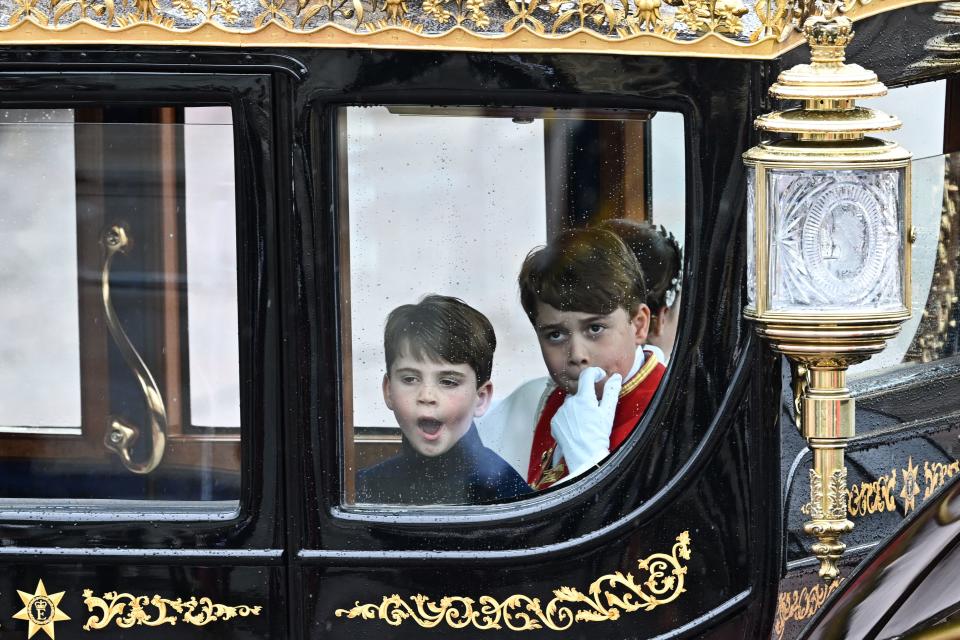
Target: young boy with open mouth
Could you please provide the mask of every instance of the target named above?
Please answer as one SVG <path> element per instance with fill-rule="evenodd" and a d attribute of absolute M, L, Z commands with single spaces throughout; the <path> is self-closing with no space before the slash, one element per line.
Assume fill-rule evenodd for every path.
<path fill-rule="evenodd" d="M 493 392 L 491 377 L 496 338 L 491 324 L 483 314 L 456 298 L 430 295 L 417 304 L 398 307 L 388 315 L 384 337 L 384 348 L 387 371 L 383 379 L 383 394 L 386 405 L 394 414 L 403 436 L 401 453 L 358 474 L 357 502 L 412 504 L 477 504 L 509 499 L 531 491 L 523 478 L 501 458 L 481 442 L 473 420 L 486 412 Z"/>

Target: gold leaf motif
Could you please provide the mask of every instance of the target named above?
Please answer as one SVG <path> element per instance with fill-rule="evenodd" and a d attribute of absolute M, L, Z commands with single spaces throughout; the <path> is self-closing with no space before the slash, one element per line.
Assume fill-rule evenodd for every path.
<path fill-rule="evenodd" d="M 214 17 L 218 18 L 228 25 L 234 24 L 239 20 L 240 16 L 239 12 L 234 5 L 232 0 L 212 0 L 212 4 L 208 6 L 208 11 L 205 18 L 209 21 Z"/>
<path fill-rule="evenodd" d="M 129 628 L 139 625 L 147 626 L 174 625 L 179 621 L 196 626 L 202 626 L 220 620 L 227 620 L 239 616 L 243 617 L 260 615 L 262 607 L 243 605 L 231 606 L 215 603 L 205 597 L 199 599 L 192 597 L 185 602 L 180 598 L 175 600 L 163 598 L 157 595 L 151 597 L 126 593 L 110 592 L 105 593 L 100 597 L 94 596 L 92 590 L 86 588 L 83 592 L 84 602 L 91 614 L 83 627 L 85 631 L 104 629 L 112 623 L 121 628 Z"/>
<path fill-rule="evenodd" d="M 810 502 L 801 508 L 802 513 L 809 516 L 814 520 L 820 520 L 824 519 L 823 503 L 823 485 L 821 476 L 814 468 L 809 469 L 810 485 Z"/>
<path fill-rule="evenodd" d="M 12 25 L 25 21 L 30 21 L 42 26 L 46 26 L 51 22 L 41 8 L 37 8 L 38 0 L 15 0 L 15 4 L 17 8 L 11 15 L 9 22 Z"/>
<path fill-rule="evenodd" d="M 537 33 L 545 33 L 546 28 L 543 22 L 532 15 L 539 5 L 539 0 L 507 0 L 508 6 L 515 16 L 508 20 L 504 25 L 503 29 L 506 34 L 516 30 L 523 26 L 531 27 Z M 580 3 L 590 0 L 579 0 Z"/>
<path fill-rule="evenodd" d="M 298 6 L 297 13 L 299 17 L 299 25 L 301 29 L 308 28 L 308 24 L 317 16 L 324 16 L 327 22 L 332 21 L 337 14 L 346 19 L 356 19 L 358 27 L 362 22 L 364 15 L 364 6 L 360 0 L 317 0 L 311 4 L 309 0 L 298 0 Z"/>
<path fill-rule="evenodd" d="M 54 10 L 52 18 L 52 23 L 55 25 L 73 8 L 82 6 L 79 0 L 72 0 L 68 2 L 61 3 Z"/>
<path fill-rule="evenodd" d="M 259 28 L 271 21 L 277 22 L 289 28 L 293 28 L 293 21 L 284 11 L 284 6 L 287 0 L 259 0 L 260 5 L 264 8 L 264 11 L 257 15 L 254 21 L 255 28 Z"/>
<path fill-rule="evenodd" d="M 588 587 L 586 594 L 573 587 L 561 586 L 553 591 L 553 597 L 543 609 L 539 599 L 517 593 L 501 601 L 485 594 L 477 600 L 464 596 L 445 596 L 437 603 L 422 594 L 413 595 L 408 601 L 395 594 L 383 597 L 379 604 L 357 602 L 351 609 L 337 609 L 334 615 L 350 619 L 379 620 L 396 627 L 409 620 L 424 628 L 433 628 L 442 624 L 455 629 L 471 626 L 479 630 L 497 630 L 505 628 L 515 631 L 525 631 L 547 628 L 557 631 L 569 629 L 574 623 L 616 620 L 623 614 L 641 610 L 648 611 L 671 602 L 685 591 L 684 584 L 687 568 L 680 561 L 690 559 L 690 539 L 688 530 L 678 536 L 670 554 L 655 553 L 637 562 L 642 579 L 639 583 L 632 574 L 617 572 L 601 576 Z"/>
<path fill-rule="evenodd" d="M 483 29 L 489 26 L 491 20 L 485 11 L 487 0 L 424 0 L 422 4 L 422 11 L 441 24 L 452 22 L 460 27 L 471 21 L 476 28 Z"/>
<path fill-rule="evenodd" d="M 845 520 L 849 505 L 848 492 L 846 484 L 847 471 L 844 467 L 832 471 L 825 494 L 822 479 L 819 473 L 813 468 L 809 469 L 810 481 L 810 502 L 801 508 L 802 513 L 809 516 L 813 520 Z"/>
<path fill-rule="evenodd" d="M 841 520 L 845 519 L 848 508 L 847 471 L 845 467 L 832 471 L 827 496 L 827 510 L 826 514 L 828 519 Z"/>
<path fill-rule="evenodd" d="M 192 0 L 172 0 L 173 6 L 181 10 L 187 19 L 194 19 L 202 12 L 194 5 Z"/>
<path fill-rule="evenodd" d="M 750 42 L 756 42 L 765 37 L 780 37 L 788 23 L 790 4 L 788 0 L 758 0 L 754 8 L 756 14 L 760 21 L 761 26 L 750 35 Z"/>

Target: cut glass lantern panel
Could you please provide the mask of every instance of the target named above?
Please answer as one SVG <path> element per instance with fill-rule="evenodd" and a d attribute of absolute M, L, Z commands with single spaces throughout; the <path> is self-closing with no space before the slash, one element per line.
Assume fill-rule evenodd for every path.
<path fill-rule="evenodd" d="M 756 258 L 756 240 L 755 215 L 755 167 L 747 166 L 747 213 L 746 217 L 747 233 L 747 300 L 748 306 L 755 307 L 756 301 L 756 275 L 757 271 Z"/>
<path fill-rule="evenodd" d="M 769 267 L 770 289 L 770 312 L 858 311 L 869 312 L 897 311 L 904 307 L 904 292 L 901 271 L 904 214 L 902 198 L 905 169 L 898 168 L 877 170 L 768 170 L 768 221 L 772 241 Z"/>

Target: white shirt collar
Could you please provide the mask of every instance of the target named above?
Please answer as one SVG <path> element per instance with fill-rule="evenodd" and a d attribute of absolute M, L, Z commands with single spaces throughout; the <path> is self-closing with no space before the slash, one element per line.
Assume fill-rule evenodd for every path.
<path fill-rule="evenodd" d="M 637 346 L 634 363 L 622 382 L 625 382 L 633 377 L 638 372 L 645 362 L 644 346 Z"/>

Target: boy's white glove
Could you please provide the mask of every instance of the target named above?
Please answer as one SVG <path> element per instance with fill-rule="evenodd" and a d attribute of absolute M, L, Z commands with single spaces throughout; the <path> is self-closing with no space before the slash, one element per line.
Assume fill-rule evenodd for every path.
<path fill-rule="evenodd" d="M 580 373 L 577 393 L 566 398 L 551 420 L 551 432 L 558 445 L 557 450 L 564 458 L 571 477 L 581 474 L 607 456 L 609 452 L 609 442 L 622 381 L 620 373 L 610 376 L 603 388 L 602 397 L 598 402 L 594 385 L 607 374 L 602 368 L 590 367 Z"/>

